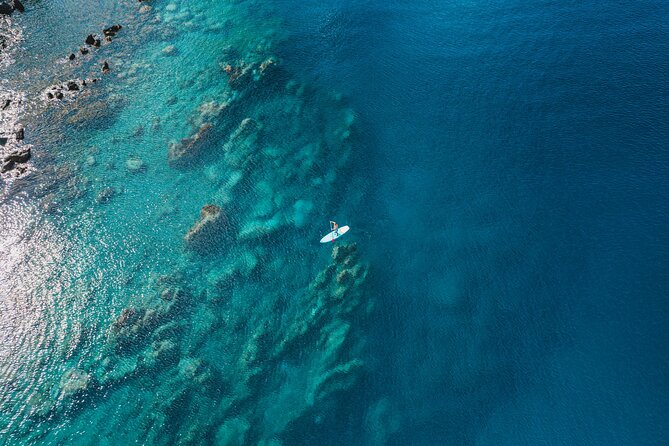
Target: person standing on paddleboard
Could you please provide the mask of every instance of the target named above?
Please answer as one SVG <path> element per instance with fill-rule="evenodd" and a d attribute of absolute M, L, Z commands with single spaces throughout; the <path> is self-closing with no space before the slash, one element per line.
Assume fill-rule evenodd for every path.
<path fill-rule="evenodd" d="M 340 237 L 349 231 L 349 226 L 345 225 L 341 227 L 334 221 L 330 221 L 330 232 L 321 238 L 320 243 L 326 243 L 333 242 Z"/>

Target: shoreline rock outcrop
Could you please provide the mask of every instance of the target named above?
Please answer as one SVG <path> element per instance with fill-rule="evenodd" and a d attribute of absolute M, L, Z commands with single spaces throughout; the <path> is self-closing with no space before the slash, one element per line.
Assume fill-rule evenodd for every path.
<path fill-rule="evenodd" d="M 15 168 L 17 164 L 23 164 L 27 162 L 31 157 L 31 150 L 29 147 L 25 147 L 10 153 L 3 158 L 2 163 L 0 167 L 0 173 L 5 173 Z"/>
<path fill-rule="evenodd" d="M 0 2 L 0 15 L 11 15 L 15 11 L 21 12 L 21 13 L 25 12 L 25 8 L 23 4 L 18 0 L 10 0 L 7 2 Z"/>

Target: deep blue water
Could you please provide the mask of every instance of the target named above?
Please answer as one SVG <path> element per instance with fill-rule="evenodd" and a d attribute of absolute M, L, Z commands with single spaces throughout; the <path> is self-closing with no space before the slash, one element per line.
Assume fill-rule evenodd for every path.
<path fill-rule="evenodd" d="M 127 19 L 128 33 L 143 30 L 134 40 L 120 32 L 118 57 L 112 60 L 112 91 L 130 98 L 108 127 L 65 127 L 63 140 L 52 140 L 58 115 L 47 115 L 30 135 L 37 172 L 54 160 L 75 165 L 86 193 L 51 216 L 42 213 L 41 197 L 29 193 L 44 178 L 35 173 L 0 200 L 0 259 L 2 340 L 0 444 L 120 444 L 240 444 L 499 445 L 660 445 L 669 443 L 669 353 L 667 325 L 669 318 L 669 199 L 669 9 L 662 1 L 579 1 L 497 2 L 375 1 L 235 3 L 153 2 L 163 22 L 135 22 L 125 17 L 127 3 L 105 0 L 98 9 L 71 1 L 30 5 L 16 20 L 27 37 L 1 85 L 10 90 L 53 84 L 63 56 L 94 28 Z M 328 263 L 328 253 L 309 243 L 331 217 L 347 224 L 370 271 L 365 293 L 376 305 L 371 317 L 335 317 L 321 332 L 337 334 L 343 319 L 352 332 L 336 361 L 305 340 L 294 356 L 266 359 L 261 375 L 266 387 L 248 395 L 235 386 L 247 369 L 235 366 L 263 325 L 287 332 L 314 275 Z M 184 171 L 166 165 L 166 141 L 187 136 L 189 118 L 201 103 L 232 100 L 219 66 L 229 44 L 244 54 L 277 55 L 288 76 L 320 92 L 306 95 L 288 81 L 284 93 L 254 93 L 237 106 L 276 134 L 262 136 L 258 167 L 231 170 L 222 146 L 243 115 L 235 115 L 207 157 Z M 102 372 L 108 328 L 123 309 L 151 302 L 154 277 L 176 270 L 196 298 L 184 317 L 188 326 L 172 338 L 178 354 L 150 373 L 126 373 L 118 382 L 108 377 L 126 365 Z M 251 243 L 243 240 L 207 257 L 184 253 L 181 240 L 205 203 L 221 204 L 240 226 L 277 210 L 280 236 Z M 347 391 L 313 405 L 302 402 L 330 367 L 360 356 L 367 366 L 356 385 L 340 384 Z M 175 378 L 191 358 L 202 358 L 225 378 L 204 396 Z M 340 166 L 335 151 L 306 150 L 305 141 L 328 145 L 329 128 L 347 132 L 354 115 L 349 162 Z M 82 391 L 72 407 L 62 402 L 63 378 L 72 367 L 89 374 L 99 383 Z M 95 194 L 108 185 L 120 191 L 108 204 L 95 203 Z M 140 174 L 122 168 L 128 158 L 141 157 L 148 167 Z M 247 177 L 236 190 L 225 181 L 240 171 Z M 43 419 L 25 413 L 53 407 Z M 281 159 L 273 145 L 294 149 Z M 298 170 L 301 182 L 281 183 Z M 184 34 L 166 32 L 178 20 Z M 177 47 L 173 57 L 162 54 L 167 44 Z M 129 138 L 141 121 L 143 137 Z M 62 27 L 52 14 L 63 7 Z M 180 97 L 176 105 L 165 105 L 171 94 Z M 53 44 L 43 37 L 50 32 L 60 37 Z M 139 84 L 124 84 L 138 72 Z"/>
<path fill-rule="evenodd" d="M 346 86 L 364 123 L 371 163 L 359 163 L 356 173 L 373 178 L 367 195 L 375 210 L 364 223 L 370 232 L 384 297 L 383 314 L 374 324 L 384 358 L 376 387 L 390 394 L 407 418 L 392 444 L 666 444 L 669 403 L 667 345 L 669 233 L 667 229 L 669 177 L 669 104 L 669 10 L 662 1 L 560 2 L 385 2 L 363 1 L 293 10 L 293 24 L 300 38 L 293 59 L 326 85 Z"/>

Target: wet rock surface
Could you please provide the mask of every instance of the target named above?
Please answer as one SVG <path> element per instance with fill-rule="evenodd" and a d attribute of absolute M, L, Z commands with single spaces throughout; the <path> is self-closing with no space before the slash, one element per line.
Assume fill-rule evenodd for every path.
<path fill-rule="evenodd" d="M 22 3 L 18 0 L 10 0 L 6 1 L 0 2 L 0 15 L 11 15 L 15 11 L 21 12 L 25 12 L 25 8 Z"/>
<path fill-rule="evenodd" d="M 0 165 L 0 173 L 5 173 L 15 168 L 19 164 L 23 164 L 27 162 L 31 157 L 31 148 L 22 148 L 9 153 L 9 154 L 4 156 Z"/>

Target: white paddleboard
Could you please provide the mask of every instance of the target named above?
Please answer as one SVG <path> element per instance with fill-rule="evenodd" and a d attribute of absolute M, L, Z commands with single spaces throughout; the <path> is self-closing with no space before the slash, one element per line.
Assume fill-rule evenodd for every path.
<path fill-rule="evenodd" d="M 332 242 L 343 235 L 344 234 L 350 229 L 349 226 L 342 226 L 336 230 L 329 233 L 323 237 L 321 238 L 320 243 L 325 243 Z"/>

